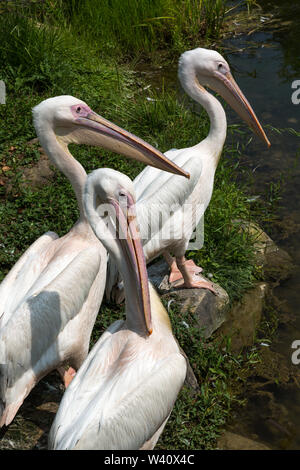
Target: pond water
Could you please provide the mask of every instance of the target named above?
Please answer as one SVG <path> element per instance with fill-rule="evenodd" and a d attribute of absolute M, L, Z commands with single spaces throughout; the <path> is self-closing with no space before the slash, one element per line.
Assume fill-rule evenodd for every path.
<path fill-rule="evenodd" d="M 291 87 L 295 80 L 300 80 L 300 1 L 267 0 L 258 2 L 262 8 L 259 21 L 263 22 L 263 28 L 250 34 L 242 34 L 223 42 L 228 62 L 233 69 L 236 80 L 252 105 L 264 125 L 269 124 L 277 128 L 292 128 L 300 132 L 300 104 L 292 104 L 292 94 L 296 89 Z M 275 289 L 274 293 L 283 302 L 294 321 L 279 327 L 278 335 L 270 349 L 282 355 L 282 359 L 291 365 L 292 346 L 293 340 L 300 340 L 300 209 L 300 138 L 286 131 L 279 134 L 266 130 L 272 145 L 268 151 L 255 137 L 247 148 L 243 161 L 253 172 L 253 195 L 265 194 L 266 186 L 283 180 L 279 213 L 280 217 L 287 229 L 283 238 L 278 232 L 275 241 L 291 255 L 295 264 L 295 269 L 291 277 Z M 281 448 L 300 449 L 300 390 L 296 383 L 292 386 L 284 387 L 272 385 L 273 405 L 281 408 L 285 425 L 280 424 L 280 418 L 276 419 L 270 417 L 268 425 L 262 421 L 264 401 L 250 404 L 251 415 L 247 414 L 247 409 L 241 416 L 247 417 L 244 432 L 254 433 L 266 444 L 275 449 Z M 229 122 L 238 122 L 233 114 L 229 113 Z"/>

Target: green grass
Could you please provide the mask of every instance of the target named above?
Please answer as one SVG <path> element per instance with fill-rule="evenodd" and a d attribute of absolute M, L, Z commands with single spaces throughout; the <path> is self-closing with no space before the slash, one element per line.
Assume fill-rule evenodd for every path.
<path fill-rule="evenodd" d="M 68 0 L 20 1 L 16 0 L 11 2 L 3 2 L 0 6 L 0 60 L 9 69 L 12 76 L 26 78 L 26 82 L 36 82 L 41 87 L 55 83 L 57 74 L 62 75 L 72 56 L 80 56 L 77 49 L 81 48 L 85 51 L 96 51 L 99 56 L 114 57 L 117 61 L 126 57 L 143 56 L 144 59 L 151 52 L 163 49 L 172 52 L 188 48 L 191 43 L 201 43 L 203 38 L 218 37 L 224 20 L 226 0 Z M 17 85 L 22 86 L 23 81 L 18 80 Z"/>
<path fill-rule="evenodd" d="M 16 90 L 22 89 L 24 86 L 33 84 L 37 90 L 41 91 L 54 85 L 65 77 L 70 74 L 71 68 L 70 63 L 76 56 L 79 48 L 74 46 L 71 35 L 56 28 L 51 28 L 44 24 L 38 23 L 31 18 L 24 15 L 22 11 L 17 10 L 9 13 L 2 13 L 0 16 L 0 58 L 2 77 L 7 80 L 10 87 Z"/>
<path fill-rule="evenodd" d="M 124 54 L 132 55 L 139 54 L 141 50 L 145 53 L 168 47 L 175 48 L 182 44 L 187 45 L 189 40 L 198 41 L 204 37 L 218 37 L 224 17 L 226 1 L 222 0 L 112 0 L 67 0 L 61 1 L 57 0 L 52 6 L 57 10 L 59 6 L 64 11 L 64 15 L 60 18 L 59 22 L 79 34 L 90 42 L 96 42 L 100 53 L 114 52 L 116 48 Z"/>
<path fill-rule="evenodd" d="M 113 51 L 116 47 L 124 53 L 132 53 L 142 49 L 143 51 L 148 52 L 160 46 L 167 38 L 172 36 L 172 31 L 175 20 L 171 10 L 172 1 L 168 0 L 125 0 L 121 1 L 116 0 L 112 1 L 106 0 L 87 0 L 79 1 L 70 0 L 63 2 L 63 6 L 69 14 L 67 20 L 68 24 L 73 31 L 76 30 L 81 35 L 90 41 L 96 42 L 101 53 L 103 49 Z"/>

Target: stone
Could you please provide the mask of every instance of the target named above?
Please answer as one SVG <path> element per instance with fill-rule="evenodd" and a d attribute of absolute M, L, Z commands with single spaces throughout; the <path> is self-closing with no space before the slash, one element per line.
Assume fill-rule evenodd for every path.
<path fill-rule="evenodd" d="M 294 268 L 290 255 L 285 251 L 279 248 L 271 238 L 257 225 L 251 222 L 247 222 L 235 221 L 241 224 L 241 229 L 247 231 L 254 239 L 255 264 L 262 270 L 264 276 L 265 282 L 259 282 L 252 288 L 246 291 L 240 300 L 235 302 L 228 313 L 226 320 L 218 331 L 218 335 L 227 335 L 231 337 L 231 347 L 234 352 L 239 352 L 243 347 L 252 346 L 256 331 L 260 323 L 262 316 L 266 297 L 271 291 L 271 286 L 270 281 L 278 283 L 288 278 Z"/>
<path fill-rule="evenodd" d="M 259 226 L 252 222 L 246 222 L 241 224 L 241 229 L 247 231 L 254 239 L 254 243 L 255 261 L 258 267 L 261 267 L 265 280 L 276 281 L 280 281 L 288 279 L 294 268 L 290 255 L 284 250 L 278 247 L 276 244 Z"/>
<path fill-rule="evenodd" d="M 207 289 L 181 289 L 175 287 L 176 283 L 170 284 L 168 280 L 169 272 L 169 268 L 166 261 L 162 260 L 148 267 L 148 273 L 149 279 L 161 295 L 161 298 L 170 301 L 175 301 L 182 311 L 190 311 L 194 316 L 196 320 L 196 325 L 202 330 L 204 338 L 209 338 L 226 320 L 229 307 L 229 297 L 227 293 L 221 286 L 214 284 L 217 296 Z M 201 275 L 198 275 L 199 279 L 203 279 L 212 282 Z"/>
<path fill-rule="evenodd" d="M 260 323 L 264 306 L 265 297 L 268 291 L 268 284 L 264 282 L 259 282 L 256 286 L 245 293 L 240 301 L 236 301 L 228 313 L 226 320 L 218 331 L 218 335 L 231 336 L 231 347 L 234 352 L 239 352 L 243 347 L 252 345 L 255 335 L 256 330 Z"/>
<path fill-rule="evenodd" d="M 34 138 L 28 141 L 28 142 L 25 144 L 30 146 L 33 145 L 38 144 L 39 142 L 38 138 L 36 138 L 38 137 Z"/>
<path fill-rule="evenodd" d="M 265 256 L 265 262 L 263 266 L 265 280 L 276 281 L 282 281 L 287 280 L 290 276 L 294 268 L 290 255 L 284 250 L 276 246 L 276 250 L 271 249 L 266 251 Z"/>
<path fill-rule="evenodd" d="M 218 440 L 217 448 L 221 450 L 272 450 L 265 445 L 261 443 L 245 437 L 228 431 L 226 431 Z"/>

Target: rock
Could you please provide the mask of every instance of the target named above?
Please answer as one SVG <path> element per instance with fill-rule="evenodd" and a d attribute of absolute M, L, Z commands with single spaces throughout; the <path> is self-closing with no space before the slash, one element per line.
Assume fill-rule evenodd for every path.
<path fill-rule="evenodd" d="M 226 321 L 219 330 L 217 334 L 224 335 L 229 335 L 231 338 L 231 346 L 233 351 L 238 352 L 245 346 L 249 346 L 253 344 L 255 332 L 260 323 L 264 306 L 264 301 L 268 288 L 267 283 L 261 282 L 256 284 L 256 286 L 245 293 L 240 301 L 236 302 L 228 313 Z"/>
<path fill-rule="evenodd" d="M 247 231 L 254 239 L 255 260 L 257 265 L 262 268 L 265 280 L 277 281 L 286 280 L 291 274 L 294 268 L 290 255 L 284 250 L 278 247 L 274 241 L 257 225 L 251 222 L 246 222 L 241 225 L 242 230 Z"/>
<path fill-rule="evenodd" d="M 231 336 L 231 342 L 232 350 L 236 352 L 240 351 L 243 347 L 252 345 L 256 331 L 260 323 L 263 312 L 265 297 L 271 292 L 271 285 L 266 282 L 258 282 L 255 287 L 245 292 L 241 300 L 234 303 L 227 315 L 227 318 L 219 330 L 218 334 Z M 254 239 L 255 260 L 256 264 L 263 272 L 266 281 L 274 281 L 278 282 L 287 279 L 290 275 L 293 269 L 292 260 L 288 253 L 278 247 L 275 243 L 260 227 L 253 223 L 236 221 L 241 224 L 241 229 L 248 232 Z"/>
<path fill-rule="evenodd" d="M 297 369 L 295 371 L 290 361 L 290 358 L 288 358 L 278 352 L 273 350 L 269 347 L 262 347 L 260 351 L 260 355 L 261 361 L 255 365 L 255 375 L 258 380 L 263 384 L 268 383 L 276 383 L 281 385 L 285 384 L 286 386 L 290 381 L 297 380 L 297 376 L 300 378 L 300 370 L 297 375 Z"/>
<path fill-rule="evenodd" d="M 253 440 L 231 432 L 227 431 L 218 439 L 217 448 L 223 450 L 271 450 L 270 448 L 263 444 L 259 442 Z"/>
<path fill-rule="evenodd" d="M 207 289 L 181 289 L 174 286 L 175 283 L 169 284 L 168 279 L 169 268 L 164 259 L 148 267 L 148 273 L 149 279 L 157 289 L 160 294 L 162 299 L 171 300 L 175 300 L 177 305 L 184 311 L 190 310 L 195 317 L 197 326 L 203 331 L 204 338 L 207 338 L 223 324 L 226 319 L 229 305 L 229 298 L 227 292 L 218 285 L 214 284 L 217 295 L 215 295 Z M 198 274 L 199 279 L 210 280 Z"/>
<path fill-rule="evenodd" d="M 290 255 L 284 250 L 278 247 L 274 244 L 277 249 L 270 249 L 266 251 L 265 256 L 265 262 L 263 266 L 264 274 L 265 279 L 273 281 L 283 281 L 289 278 L 294 268 Z"/>

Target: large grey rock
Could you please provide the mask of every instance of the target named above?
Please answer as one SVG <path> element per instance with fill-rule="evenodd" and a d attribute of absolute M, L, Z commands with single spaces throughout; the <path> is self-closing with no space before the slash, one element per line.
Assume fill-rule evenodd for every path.
<path fill-rule="evenodd" d="M 255 333 L 260 323 L 263 311 L 265 300 L 268 290 L 268 284 L 264 282 L 260 282 L 253 288 L 245 292 L 241 300 L 234 303 L 227 316 L 226 320 L 218 331 L 220 335 L 230 336 L 231 340 L 231 347 L 234 352 L 239 352 L 244 347 L 252 345 L 255 337 Z"/>
<path fill-rule="evenodd" d="M 255 261 L 257 266 L 261 268 L 263 272 L 265 281 L 279 281 L 286 280 L 291 274 L 294 268 L 292 259 L 286 251 L 278 247 L 276 244 L 259 226 L 252 222 L 245 222 L 241 225 L 241 229 L 248 233 L 253 238 L 254 242 Z"/>
<path fill-rule="evenodd" d="M 189 311 L 194 314 L 198 326 L 202 331 L 205 338 L 209 337 L 226 321 L 229 305 L 229 298 L 227 292 L 217 284 L 213 284 L 218 295 L 215 295 L 207 289 L 196 289 L 176 288 L 176 283 L 169 283 L 168 279 L 169 269 L 167 264 L 163 259 L 148 268 L 148 274 L 150 280 L 164 299 L 168 300 L 175 300 L 176 304 L 180 307 L 182 311 Z M 203 279 L 209 281 L 204 276 L 198 275 L 199 279 Z"/>

